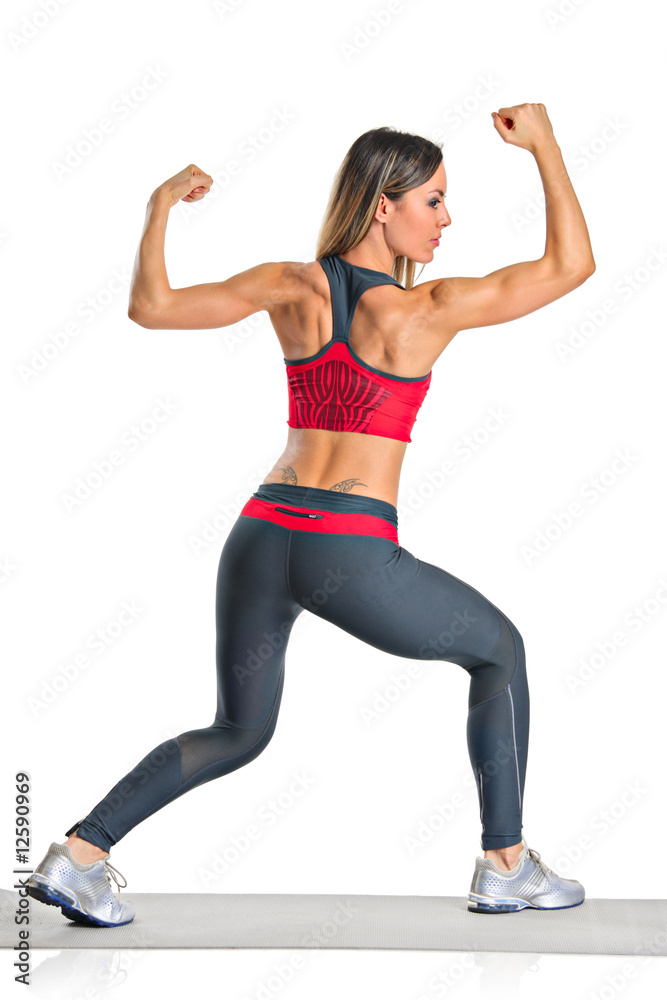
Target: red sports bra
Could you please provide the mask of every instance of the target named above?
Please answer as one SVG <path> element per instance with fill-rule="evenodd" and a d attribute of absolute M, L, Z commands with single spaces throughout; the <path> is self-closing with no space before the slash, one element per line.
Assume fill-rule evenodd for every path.
<path fill-rule="evenodd" d="M 320 351 L 308 358 L 291 361 L 284 358 L 287 369 L 289 404 L 288 426 L 298 428 L 313 428 L 371 434 L 411 442 L 410 434 L 420 407 L 430 386 L 432 370 L 425 377 L 410 378 L 391 375 L 363 362 L 349 344 L 349 331 L 358 300 L 368 287 L 391 283 L 404 288 L 398 281 L 386 273 L 350 264 L 336 254 L 318 259 L 328 278 L 331 291 L 333 337 Z"/>

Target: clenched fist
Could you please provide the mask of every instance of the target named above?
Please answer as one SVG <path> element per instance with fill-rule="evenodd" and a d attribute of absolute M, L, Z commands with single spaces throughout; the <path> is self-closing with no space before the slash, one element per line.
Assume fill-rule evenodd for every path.
<path fill-rule="evenodd" d="M 191 164 L 159 186 L 153 194 L 154 199 L 159 194 L 164 196 L 170 208 L 180 200 L 191 202 L 202 199 L 210 188 L 212 183 L 212 177 L 193 164 Z"/>
<path fill-rule="evenodd" d="M 544 105 L 540 103 L 524 103 L 517 106 L 500 108 L 497 112 L 492 112 L 495 129 L 505 142 L 527 149 L 533 153 L 543 145 L 554 140 L 554 133 Z"/>

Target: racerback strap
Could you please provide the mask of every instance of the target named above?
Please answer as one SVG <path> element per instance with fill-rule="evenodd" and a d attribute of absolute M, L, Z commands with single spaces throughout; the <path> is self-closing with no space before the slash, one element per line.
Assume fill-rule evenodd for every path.
<path fill-rule="evenodd" d="M 403 288 L 399 282 L 388 274 L 351 264 L 336 255 L 329 255 L 318 259 L 326 274 L 329 282 L 331 293 L 333 334 L 332 341 L 342 341 L 349 344 L 349 332 L 356 307 L 360 297 L 369 287 L 385 284 L 393 284 Z"/>

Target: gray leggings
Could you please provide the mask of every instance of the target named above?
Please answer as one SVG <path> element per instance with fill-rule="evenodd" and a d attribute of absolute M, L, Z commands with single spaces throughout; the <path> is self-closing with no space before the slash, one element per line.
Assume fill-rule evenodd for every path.
<path fill-rule="evenodd" d="M 522 841 L 522 808 L 529 735 L 529 699 L 523 640 L 513 623 L 482 594 L 445 570 L 415 557 L 397 542 L 397 508 L 382 500 L 310 487 L 263 483 L 248 501 L 225 539 L 218 567 L 216 597 L 217 709 L 209 727 L 191 730 L 158 745 L 107 793 L 88 815 L 67 830 L 107 851 L 140 822 L 193 788 L 234 771 L 259 756 L 275 731 L 283 686 L 286 649 L 294 622 L 305 609 L 382 651 L 415 660 L 444 660 L 461 666 L 470 676 L 466 741 L 478 792 L 483 850 L 506 847 Z M 406 743 L 406 756 L 419 766 L 417 742 L 420 722 L 414 718 L 414 741 Z M 326 713 L 318 704 L 323 726 L 327 725 Z"/>

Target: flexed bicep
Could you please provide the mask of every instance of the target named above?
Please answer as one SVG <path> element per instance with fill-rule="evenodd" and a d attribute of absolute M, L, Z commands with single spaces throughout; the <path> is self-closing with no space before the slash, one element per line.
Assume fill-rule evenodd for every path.
<path fill-rule="evenodd" d="M 525 261 L 506 266 L 481 277 L 452 277 L 433 282 L 432 296 L 437 309 L 449 330 L 459 330 L 501 324 L 526 315 L 556 300 L 582 284 L 593 272 L 594 268 L 566 270 L 558 267 L 551 261 L 543 257 L 536 260 Z"/>
<path fill-rule="evenodd" d="M 204 283 L 177 289 L 170 289 L 158 307 L 138 313 L 129 312 L 130 318 L 146 329 L 212 329 L 228 326 L 241 321 L 256 312 L 269 309 L 289 293 L 289 284 L 285 278 L 285 264 L 280 262 L 267 262 L 255 266 L 219 282 Z"/>

